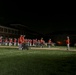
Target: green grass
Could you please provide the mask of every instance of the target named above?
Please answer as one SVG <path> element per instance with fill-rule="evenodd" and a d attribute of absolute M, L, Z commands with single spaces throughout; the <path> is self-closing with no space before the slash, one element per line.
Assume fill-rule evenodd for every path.
<path fill-rule="evenodd" d="M 71 51 L 64 51 L 58 50 L 60 51 L 56 50 L 58 51 L 54 50 L 55 51 L 51 50 L 25 50 L 21 51 L 17 49 L 7 49 L 1 48 L 0 51 L 0 75 L 75 75 L 76 73 L 76 52 L 74 51 L 75 52 Z"/>

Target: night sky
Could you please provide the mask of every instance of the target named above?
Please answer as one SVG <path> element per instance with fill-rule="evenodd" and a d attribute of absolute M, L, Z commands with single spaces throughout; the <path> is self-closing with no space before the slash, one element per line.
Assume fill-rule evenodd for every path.
<path fill-rule="evenodd" d="M 11 4 L 13 5 L 10 4 L 11 5 L 10 8 L 8 4 L 7 8 L 6 6 L 2 7 L 1 11 L 0 12 L 0 23 L 1 25 L 5 25 L 9 26 L 11 24 L 15 24 L 15 23 L 24 25 L 28 27 L 29 29 L 37 32 L 43 34 L 47 34 L 52 32 L 63 31 L 76 31 L 76 27 L 75 29 L 76 23 L 76 17 L 75 19 L 76 15 L 75 14 L 67 13 L 68 14 L 56 13 L 54 10 L 54 14 L 52 11 L 44 9 L 46 10 L 44 12 L 43 10 L 41 11 L 42 10 L 35 11 L 28 9 L 31 11 L 27 11 L 26 8 L 26 7 L 14 4 L 15 5 Z"/>

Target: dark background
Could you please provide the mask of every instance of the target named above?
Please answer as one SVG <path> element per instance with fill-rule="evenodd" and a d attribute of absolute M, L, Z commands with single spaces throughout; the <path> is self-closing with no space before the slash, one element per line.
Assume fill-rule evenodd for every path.
<path fill-rule="evenodd" d="M 22 27 L 19 28 L 17 24 L 19 24 L 23 26 L 24 26 L 24 32 L 25 30 L 28 38 L 29 35 L 29 38 L 39 38 L 44 37 L 46 39 L 52 38 L 54 42 L 55 40 L 58 36 L 62 36 L 63 33 L 65 37 L 64 38 L 65 40 L 67 35 L 68 35 L 74 40 L 72 41 L 76 40 L 75 37 L 76 39 L 76 15 L 73 13 L 62 13 L 57 11 L 60 11 L 53 8 L 46 6 L 44 6 L 40 8 L 34 6 L 34 7 L 28 5 L 27 7 L 25 3 L 21 4 L 17 3 L 10 2 L 12 3 L 9 3 L 1 4 L 0 19 L 0 24 L 6 26 L 11 27 L 15 27 L 19 29 Z M 36 36 L 33 36 L 33 34 L 36 34 Z M 29 34 L 30 32 L 31 34 L 31 35 Z M 60 37 L 59 38 L 60 40 Z"/>
<path fill-rule="evenodd" d="M 25 12 L 23 11 L 20 13 L 21 12 L 15 11 L 16 13 L 13 12 L 8 12 L 8 14 L 6 13 L 2 14 L 4 13 L 1 14 L 0 19 L 0 24 L 8 26 L 10 26 L 10 24 L 21 24 L 27 27 L 31 30 L 44 34 L 46 34 L 57 31 L 76 31 L 75 24 L 76 26 L 76 20 L 75 22 L 76 18 L 75 20 L 76 15 L 69 14 L 71 15 L 65 14 L 51 14 L 50 12 L 44 13 L 46 12 L 42 13 L 38 12 L 37 13 L 33 12 Z M 17 13 L 18 12 L 18 15 Z"/>

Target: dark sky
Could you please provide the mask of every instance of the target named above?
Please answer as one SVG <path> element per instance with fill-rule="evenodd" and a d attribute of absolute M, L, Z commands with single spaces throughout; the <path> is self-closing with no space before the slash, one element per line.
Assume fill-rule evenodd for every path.
<path fill-rule="evenodd" d="M 8 25 L 8 26 L 13 23 L 15 23 L 22 24 L 26 26 L 30 29 L 40 33 L 43 33 L 44 34 L 53 32 L 58 31 L 76 31 L 76 27 L 75 29 L 76 23 L 76 15 L 71 13 L 69 13 L 63 14 L 65 13 L 61 14 L 63 13 L 58 13 L 55 11 L 52 12 L 51 8 L 50 10 L 47 9 L 43 10 L 39 9 L 41 10 L 38 9 L 38 11 L 32 10 L 32 8 L 30 7 L 31 9 L 30 9 L 27 7 L 29 10 L 28 12 L 26 9 L 27 8 L 23 6 L 25 5 L 19 5 L 13 4 L 15 5 L 11 4 L 13 5 L 9 4 L 12 6 L 7 5 L 9 6 L 6 6 L 2 7 L 1 11 L 0 12 L 0 24 Z"/>

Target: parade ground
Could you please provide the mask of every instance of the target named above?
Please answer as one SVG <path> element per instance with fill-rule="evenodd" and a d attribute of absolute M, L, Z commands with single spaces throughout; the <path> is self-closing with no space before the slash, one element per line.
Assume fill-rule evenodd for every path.
<path fill-rule="evenodd" d="M 0 75 L 76 75 L 76 47 L 71 47 L 69 51 L 67 49 L 65 45 L 65 47 L 63 46 L 57 46 L 49 48 L 45 47 L 45 48 L 34 47 L 30 47 L 29 50 L 20 50 L 19 51 L 18 46 L 0 46 Z"/>
<path fill-rule="evenodd" d="M 40 48 L 42 47 L 29 47 L 29 50 L 60 50 L 67 51 L 67 47 L 65 46 L 56 46 L 52 47 L 49 47 L 51 48 L 46 47 Z M 11 49 L 17 49 L 18 51 L 18 46 L 0 46 L 0 48 Z M 70 47 L 70 50 L 68 51 L 76 51 L 76 47 Z M 25 50 L 26 50 L 26 49 L 25 48 Z"/>

